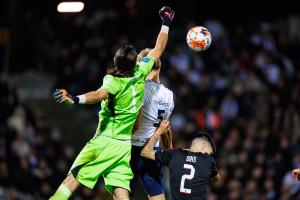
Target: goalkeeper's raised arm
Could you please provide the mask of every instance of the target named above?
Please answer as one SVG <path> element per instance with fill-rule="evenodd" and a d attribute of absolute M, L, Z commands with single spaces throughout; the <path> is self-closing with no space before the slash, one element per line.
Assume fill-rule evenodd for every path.
<path fill-rule="evenodd" d="M 54 93 L 54 97 L 56 101 L 56 102 L 60 103 L 73 104 L 94 104 L 99 103 L 99 102 L 108 98 L 108 93 L 105 89 L 101 88 L 97 89 L 99 90 L 89 92 L 81 95 L 75 96 L 74 96 L 70 94 L 64 89 L 56 89 Z"/>
<path fill-rule="evenodd" d="M 78 96 L 74 96 L 70 94 L 64 89 L 56 89 L 54 93 L 54 98 L 58 103 L 75 104 L 94 104 L 107 99 L 109 96 L 109 94 L 114 94 L 117 90 L 116 84 L 111 83 L 112 78 L 108 74 L 104 79 L 103 87 L 99 88 L 98 90 L 89 92 Z M 152 58 L 156 61 L 159 59 L 166 47 L 168 39 L 168 35 L 169 27 L 173 19 L 175 12 L 171 8 L 164 6 L 159 10 L 159 14 L 162 20 L 162 25 L 161 30 L 159 34 L 154 48 L 149 52 L 148 56 Z M 141 67 L 145 75 L 148 75 L 153 65 L 153 64 L 148 66 L 146 63 L 150 60 L 144 59 L 144 66 L 143 63 Z"/>
<path fill-rule="evenodd" d="M 154 48 L 149 52 L 148 56 L 152 57 L 155 61 L 159 59 L 166 47 L 167 41 L 168 41 L 168 37 L 169 27 L 172 21 L 175 14 L 175 13 L 171 8 L 164 6 L 164 7 L 160 9 L 159 14 L 162 20 L 162 25 L 161 30 L 159 34 Z"/>

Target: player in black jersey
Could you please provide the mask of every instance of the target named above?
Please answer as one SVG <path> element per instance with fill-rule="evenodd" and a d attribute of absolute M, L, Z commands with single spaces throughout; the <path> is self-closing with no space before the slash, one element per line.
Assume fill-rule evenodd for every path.
<path fill-rule="evenodd" d="M 158 151 L 152 150 L 160 136 L 168 131 L 169 127 L 169 122 L 165 120 L 161 122 L 160 126 L 149 140 L 142 150 L 141 155 L 146 158 L 158 161 L 164 165 L 168 166 L 170 173 L 170 183 L 171 195 L 173 200 L 203 200 L 207 199 L 207 189 L 210 182 L 215 182 L 219 180 L 219 176 L 215 160 L 211 156 L 216 150 L 214 143 L 208 134 L 204 133 L 196 135 L 193 140 L 190 149 L 171 149 Z"/>

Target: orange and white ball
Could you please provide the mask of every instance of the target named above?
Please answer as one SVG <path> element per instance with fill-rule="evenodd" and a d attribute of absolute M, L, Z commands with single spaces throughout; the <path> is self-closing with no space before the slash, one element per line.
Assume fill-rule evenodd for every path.
<path fill-rule="evenodd" d="M 212 38 L 210 33 L 206 28 L 201 26 L 199 26 L 191 28 L 187 34 L 187 38 L 186 36 L 187 43 L 190 48 L 195 51 L 203 51 L 207 49 L 208 49 L 211 44 Z"/>

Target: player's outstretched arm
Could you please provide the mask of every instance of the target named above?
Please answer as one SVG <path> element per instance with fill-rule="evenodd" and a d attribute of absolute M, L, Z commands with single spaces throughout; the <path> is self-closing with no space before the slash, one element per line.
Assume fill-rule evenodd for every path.
<path fill-rule="evenodd" d="M 56 89 L 53 95 L 57 103 L 75 104 L 92 104 L 99 103 L 99 102 L 108 98 L 108 93 L 105 89 L 101 89 L 101 88 L 96 91 L 92 91 L 84 94 L 82 95 L 74 96 L 68 93 L 68 91 L 64 89 Z"/>
<path fill-rule="evenodd" d="M 154 147 L 157 141 L 160 137 L 163 133 L 164 134 L 170 129 L 169 122 L 165 120 L 163 120 L 160 125 L 158 129 L 155 132 L 152 137 L 151 137 L 143 148 L 142 153 L 141 151 L 141 156 L 142 156 L 149 159 L 155 160 L 155 154 L 156 150 L 154 150 Z"/>
<path fill-rule="evenodd" d="M 155 46 L 149 53 L 148 56 L 152 57 L 156 62 L 161 56 L 166 47 L 168 39 L 168 37 L 169 27 L 172 21 L 175 14 L 175 12 L 170 8 L 165 6 L 160 9 L 159 14 L 162 20 L 162 25 L 161 30 L 157 38 Z"/>

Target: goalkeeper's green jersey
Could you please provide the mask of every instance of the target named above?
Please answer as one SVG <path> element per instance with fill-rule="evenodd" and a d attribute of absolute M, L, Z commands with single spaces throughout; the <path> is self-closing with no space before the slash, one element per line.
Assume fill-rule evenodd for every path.
<path fill-rule="evenodd" d="M 109 94 L 109 98 L 106 100 L 101 102 L 101 110 L 99 113 L 99 122 L 97 130 L 97 133 L 111 137 L 117 139 L 131 139 L 131 135 L 132 129 L 138 115 L 140 109 L 142 105 L 142 101 L 144 90 L 144 86 L 145 80 L 147 76 L 151 70 L 154 64 L 153 58 L 149 57 L 145 57 L 138 66 L 135 66 L 134 71 L 134 77 L 117 77 L 110 75 L 106 75 L 103 80 L 103 84 L 101 88 L 107 90 Z"/>

